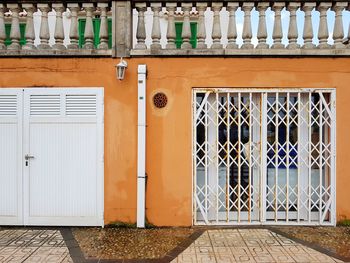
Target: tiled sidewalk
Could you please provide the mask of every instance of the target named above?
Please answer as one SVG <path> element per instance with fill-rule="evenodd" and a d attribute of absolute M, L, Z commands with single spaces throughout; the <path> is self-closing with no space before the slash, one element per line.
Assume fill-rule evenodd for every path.
<path fill-rule="evenodd" d="M 68 248 L 66 246 L 62 236 L 59 230 L 38 230 L 16 229 L 7 229 L 3 230 L 0 230 L 0 262 L 13 262 L 39 263 L 43 262 L 48 263 L 64 263 L 73 262 L 69 254 Z"/>
<path fill-rule="evenodd" d="M 214 262 L 218 263 L 243 262 L 304 262 L 302 263 L 311 262 L 343 262 L 339 260 L 300 244 L 266 229 L 221 229 L 219 230 L 210 230 L 206 231 L 192 244 L 185 250 L 172 262 L 176 262 L 180 263 L 184 262 L 188 263 L 193 262 Z"/>

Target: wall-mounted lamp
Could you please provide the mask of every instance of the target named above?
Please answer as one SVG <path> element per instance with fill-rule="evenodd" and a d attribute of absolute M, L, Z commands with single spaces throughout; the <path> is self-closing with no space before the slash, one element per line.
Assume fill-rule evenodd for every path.
<path fill-rule="evenodd" d="M 122 57 L 120 61 L 116 66 L 116 71 L 117 77 L 119 80 L 123 80 L 125 75 L 125 72 L 127 67 L 127 63 Z"/>

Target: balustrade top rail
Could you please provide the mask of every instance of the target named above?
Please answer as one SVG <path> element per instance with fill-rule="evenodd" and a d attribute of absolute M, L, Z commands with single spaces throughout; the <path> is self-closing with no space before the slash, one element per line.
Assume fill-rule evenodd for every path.
<path fill-rule="evenodd" d="M 0 56 L 109 56 L 113 55 L 122 56 L 242 56 L 350 56 L 350 0 L 326 1 L 267 1 L 227 0 L 199 1 L 176 0 L 169 1 L 145 0 L 120 1 L 104 0 L 70 0 L 66 1 L 24 0 L 17 1 L 8 0 L 0 3 Z"/>

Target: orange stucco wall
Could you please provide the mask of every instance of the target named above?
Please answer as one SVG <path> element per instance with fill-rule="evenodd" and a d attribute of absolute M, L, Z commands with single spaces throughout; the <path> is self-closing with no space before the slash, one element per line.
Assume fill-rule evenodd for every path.
<path fill-rule="evenodd" d="M 337 89 L 337 220 L 344 216 L 350 219 L 350 178 L 349 174 L 350 146 L 350 116 L 349 112 L 350 92 L 350 58 L 134 58 L 128 60 L 129 65 L 124 82 L 116 80 L 114 65 L 118 63 L 118 59 L 104 58 L 5 58 L 0 60 L 0 87 L 105 87 L 105 224 L 117 221 L 136 222 L 136 171 L 137 149 L 137 64 L 147 64 L 148 69 L 147 90 L 147 171 L 148 177 L 146 201 L 148 222 L 158 225 L 192 225 L 192 219 L 192 179 L 191 138 L 192 130 L 191 109 L 192 87 L 268 87 L 277 88 L 288 87 L 325 88 L 329 87 Z M 157 91 L 163 91 L 168 95 L 169 103 L 165 109 L 155 109 L 150 98 Z"/>

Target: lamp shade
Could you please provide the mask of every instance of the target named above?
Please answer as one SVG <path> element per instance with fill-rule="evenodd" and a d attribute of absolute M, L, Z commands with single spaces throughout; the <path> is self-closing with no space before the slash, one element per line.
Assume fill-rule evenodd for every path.
<path fill-rule="evenodd" d="M 125 73 L 127 66 L 127 62 L 125 61 L 121 58 L 120 62 L 116 65 L 116 69 L 117 79 L 122 80 L 124 79 Z"/>

